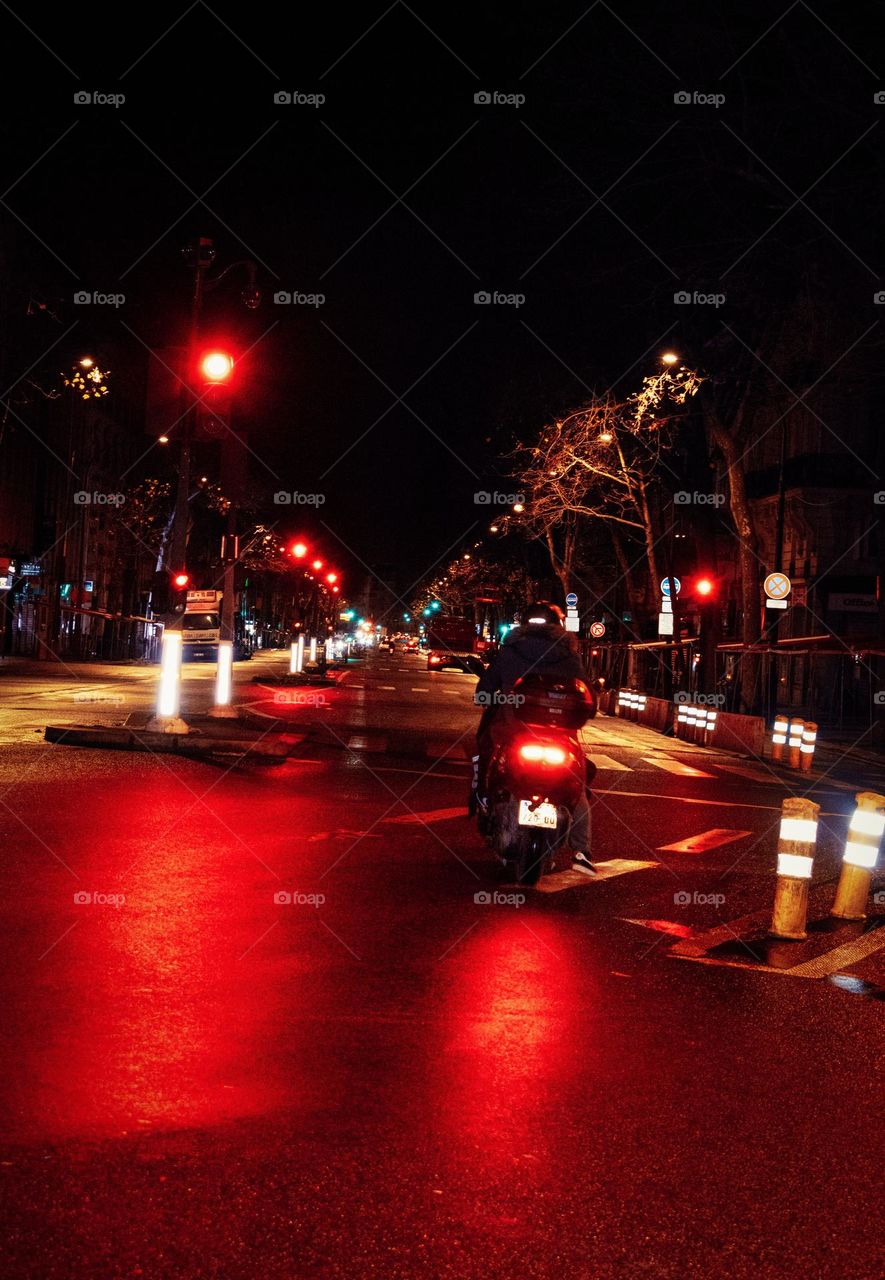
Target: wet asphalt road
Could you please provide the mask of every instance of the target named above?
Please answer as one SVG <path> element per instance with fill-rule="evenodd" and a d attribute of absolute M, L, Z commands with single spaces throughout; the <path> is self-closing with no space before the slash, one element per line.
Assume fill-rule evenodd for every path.
<path fill-rule="evenodd" d="M 374 657 L 312 703 L 250 680 L 284 662 L 276 655 L 237 668 L 241 696 L 255 714 L 284 719 L 299 745 L 286 763 L 245 767 L 45 745 L 33 730 L 49 719 L 84 720 L 82 692 L 92 690 L 88 719 L 121 720 L 149 705 L 152 672 L 121 669 L 4 678 L 0 690 L 0 808 L 4 833 L 2 1117 L 6 1275 L 27 1277 L 541 1277 L 880 1276 L 885 1266 L 874 1193 L 881 1161 L 882 950 L 820 981 L 673 959 L 673 940 L 770 906 L 774 834 L 784 784 L 755 766 L 653 744 L 617 721 L 594 721 L 587 750 L 602 760 L 594 804 L 595 856 L 650 864 L 612 879 L 515 897 L 463 814 L 473 681 L 457 673 L 428 674 L 420 657 Z M 823 785 L 818 881 L 834 876 L 852 794 L 843 787 Z M 206 701 L 208 671 L 188 671 L 184 711 Z M 660 849 L 712 830 L 728 836 L 698 853 Z"/>

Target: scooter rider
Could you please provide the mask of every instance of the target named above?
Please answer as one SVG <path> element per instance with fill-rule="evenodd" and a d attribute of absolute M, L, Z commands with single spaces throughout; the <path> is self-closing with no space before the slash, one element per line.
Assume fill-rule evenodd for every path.
<path fill-rule="evenodd" d="M 477 755 L 474 759 L 478 796 L 483 797 L 487 772 L 495 744 L 512 730 L 514 722 L 511 705 L 507 697 L 520 677 L 532 673 L 563 679 L 587 679 L 575 640 L 562 625 L 563 613 L 558 607 L 545 600 L 532 604 L 524 615 L 523 624 L 509 632 L 496 656 L 478 682 L 474 697 L 483 710 L 477 733 Z M 573 868 L 589 875 L 597 874 L 590 857 L 591 833 L 590 807 L 584 790 L 573 814 L 569 840 L 574 855 Z"/>

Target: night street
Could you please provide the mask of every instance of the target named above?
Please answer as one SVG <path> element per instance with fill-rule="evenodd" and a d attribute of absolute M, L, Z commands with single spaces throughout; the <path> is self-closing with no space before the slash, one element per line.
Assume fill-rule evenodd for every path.
<path fill-rule="evenodd" d="M 885 347 L 885 79 L 881 2 L 492 3 L 375 0 L 348 6 L 190 3 L 129 12 L 101 5 L 62 23 L 52 9 L 3 0 L 0 169 L 0 1278 L 12 1280 L 883 1280 L 885 1248 L 878 1203 L 885 1099 Z"/>
<path fill-rule="evenodd" d="M 597 857 L 651 864 L 617 877 L 541 893 L 508 884 L 464 815 L 473 679 L 457 672 L 428 675 L 421 657 L 378 656 L 355 665 L 317 706 L 280 705 L 280 691 L 251 682 L 255 662 L 238 670 L 243 705 L 292 720 L 293 754 L 283 765 L 230 766 L 9 740 L 2 767 L 5 840 L 14 853 L 4 896 L 4 1072 L 12 1086 L 3 1124 L 5 1192 L 13 1226 L 11 1274 L 47 1277 L 108 1275 L 463 1276 L 481 1258 L 481 1275 L 583 1276 L 774 1275 L 786 1255 L 791 1274 L 876 1276 L 885 1260 L 865 1195 L 876 1170 L 878 1063 L 869 1041 L 885 984 L 882 949 L 818 982 L 672 958 L 673 941 L 770 906 L 773 829 L 785 789 L 760 767 L 666 743 L 652 750 L 639 728 L 600 716 L 586 731 L 600 765 L 593 808 Z M 827 832 L 815 879 L 833 879 L 849 794 L 824 785 L 817 791 Z M 51 684 L 5 674 L 5 689 L 16 692 L 20 731 L 41 717 Z M 104 670 L 126 713 L 144 694 L 150 673 Z M 660 847 L 719 827 L 730 841 L 700 853 L 661 852 Z M 269 674 L 286 664 L 279 652 L 260 660 Z M 678 894 L 715 897 L 681 906 Z"/>

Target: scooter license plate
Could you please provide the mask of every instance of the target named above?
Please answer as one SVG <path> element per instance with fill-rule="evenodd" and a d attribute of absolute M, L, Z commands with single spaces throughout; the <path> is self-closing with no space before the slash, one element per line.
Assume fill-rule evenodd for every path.
<path fill-rule="evenodd" d="M 530 801 L 522 800 L 519 802 L 518 821 L 519 825 L 555 830 L 558 822 L 557 807 L 549 803 L 542 803 L 533 808 Z"/>

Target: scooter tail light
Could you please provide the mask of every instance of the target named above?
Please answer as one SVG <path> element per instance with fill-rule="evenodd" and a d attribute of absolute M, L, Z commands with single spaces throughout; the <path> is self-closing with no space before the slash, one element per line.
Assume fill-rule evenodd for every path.
<path fill-rule="evenodd" d="M 519 754 L 522 759 L 529 762 L 560 766 L 565 764 L 568 758 L 565 750 L 560 747 L 545 745 L 540 743 L 530 742 L 522 745 L 519 750 Z"/>

